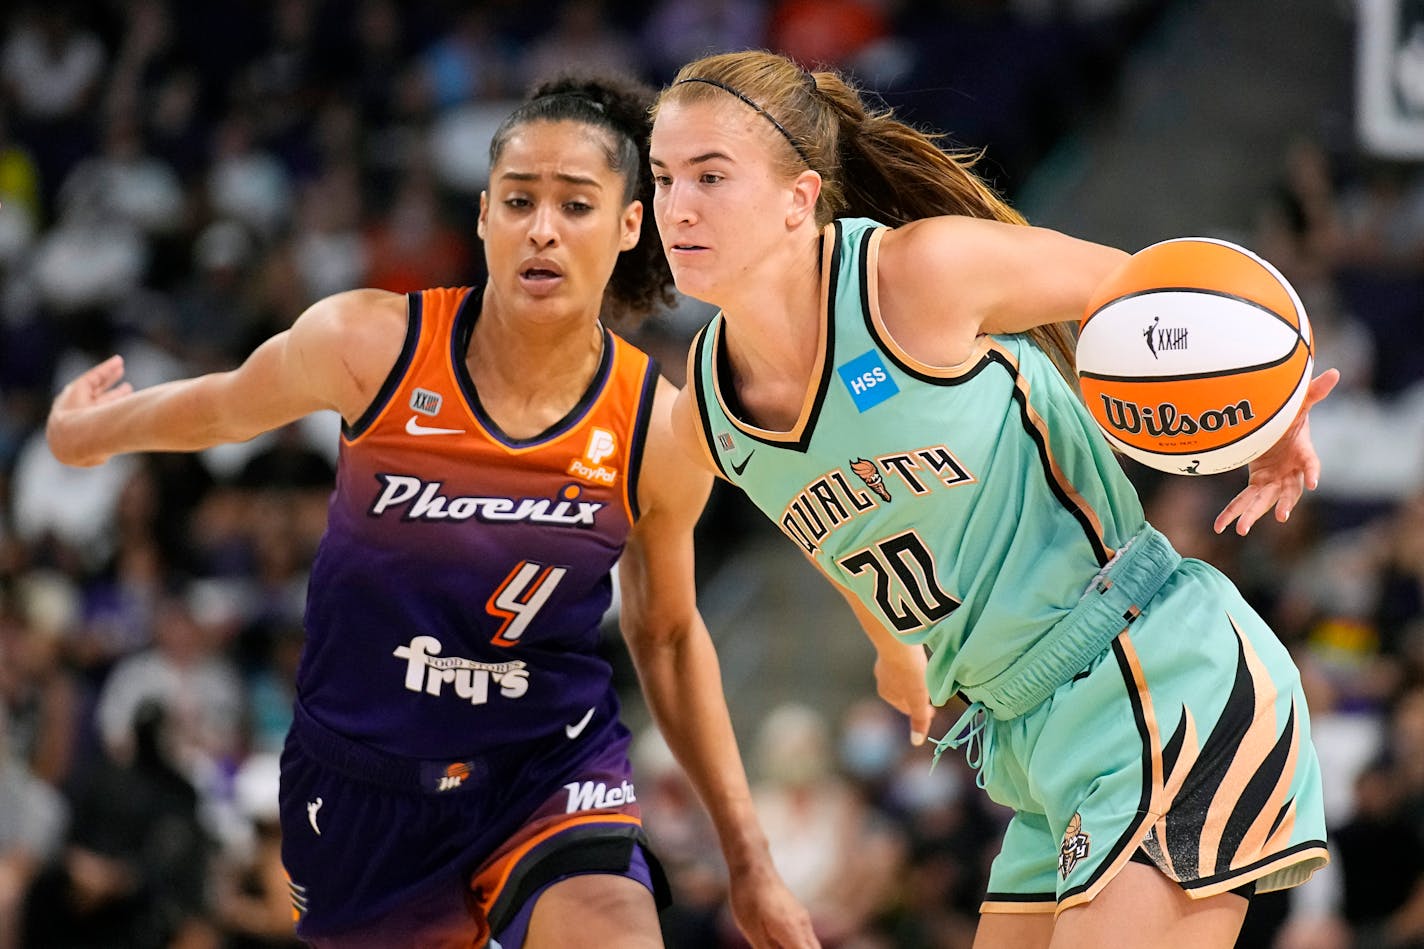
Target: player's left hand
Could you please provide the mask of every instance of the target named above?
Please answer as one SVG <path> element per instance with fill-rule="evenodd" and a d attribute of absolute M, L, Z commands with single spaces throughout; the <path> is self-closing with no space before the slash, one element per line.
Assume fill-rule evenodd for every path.
<path fill-rule="evenodd" d="M 1310 438 L 1308 416 L 1309 410 L 1328 395 L 1340 379 L 1337 369 L 1329 369 L 1311 381 L 1296 419 L 1277 443 L 1249 466 L 1249 483 L 1223 510 L 1214 521 L 1214 530 L 1220 534 L 1235 520 L 1237 535 L 1245 536 L 1260 517 L 1273 508 L 1277 522 L 1286 522 L 1305 489 L 1315 489 L 1318 483 L 1320 463 Z"/>
<path fill-rule="evenodd" d="M 755 949 L 819 949 L 820 944 L 814 932 L 808 912 L 792 894 L 769 863 L 764 871 L 732 872 L 730 882 L 730 902 L 733 915 L 744 936 Z"/>

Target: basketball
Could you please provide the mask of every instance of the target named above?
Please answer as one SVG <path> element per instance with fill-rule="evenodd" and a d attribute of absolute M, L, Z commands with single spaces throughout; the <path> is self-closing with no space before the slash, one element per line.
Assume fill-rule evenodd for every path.
<path fill-rule="evenodd" d="M 1307 316 L 1294 289 L 1271 264 L 1238 245 L 1209 238 L 1180 238 L 1154 244 L 1134 254 L 1099 286 L 1084 313 L 1077 345 L 1077 370 L 1086 405 L 1111 444 L 1124 454 L 1152 468 L 1175 474 L 1205 475 L 1234 470 L 1261 456 L 1281 437 L 1297 415 L 1311 378 L 1314 348 Z"/>

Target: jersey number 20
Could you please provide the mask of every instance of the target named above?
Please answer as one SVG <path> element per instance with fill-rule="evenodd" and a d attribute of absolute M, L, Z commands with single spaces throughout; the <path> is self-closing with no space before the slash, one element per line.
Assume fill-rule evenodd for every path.
<path fill-rule="evenodd" d="M 912 530 L 883 539 L 868 547 L 839 559 L 838 564 L 853 576 L 869 570 L 874 574 L 874 597 L 879 609 L 896 630 L 906 633 L 929 626 L 951 613 L 961 603 L 942 589 L 937 578 L 933 556 L 916 532 Z"/>

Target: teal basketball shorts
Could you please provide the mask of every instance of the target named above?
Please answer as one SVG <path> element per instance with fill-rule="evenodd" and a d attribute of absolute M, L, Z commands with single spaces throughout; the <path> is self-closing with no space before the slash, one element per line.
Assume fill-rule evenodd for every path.
<path fill-rule="evenodd" d="M 1308 714 L 1297 671 L 1287 651 L 1226 577 L 1202 561 L 1184 559 L 1126 628 L 1080 672 L 1023 715 L 985 720 L 981 780 L 993 800 L 1014 810 L 992 869 L 982 912 L 1033 913 L 1061 911 L 1092 899 L 1131 859 L 1148 860 L 1196 899 L 1252 885 L 1257 893 L 1299 885 L 1327 862 L 1320 768 L 1311 743 Z"/>

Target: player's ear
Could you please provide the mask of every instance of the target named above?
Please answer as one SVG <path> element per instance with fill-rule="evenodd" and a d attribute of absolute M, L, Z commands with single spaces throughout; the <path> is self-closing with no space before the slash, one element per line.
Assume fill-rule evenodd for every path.
<path fill-rule="evenodd" d="M 808 217 L 814 217 L 822 185 L 822 179 L 818 172 L 807 168 L 801 172 L 792 183 L 791 200 L 787 218 L 788 227 L 793 228 L 798 226 Z"/>
<path fill-rule="evenodd" d="M 640 236 L 644 210 L 641 200 L 634 200 L 627 205 L 622 213 L 619 251 L 628 251 L 637 245 Z"/>
<path fill-rule="evenodd" d="M 488 191 L 481 191 L 479 199 L 479 212 L 477 224 L 477 234 L 480 239 L 485 239 L 486 235 L 486 227 L 488 211 Z"/>

